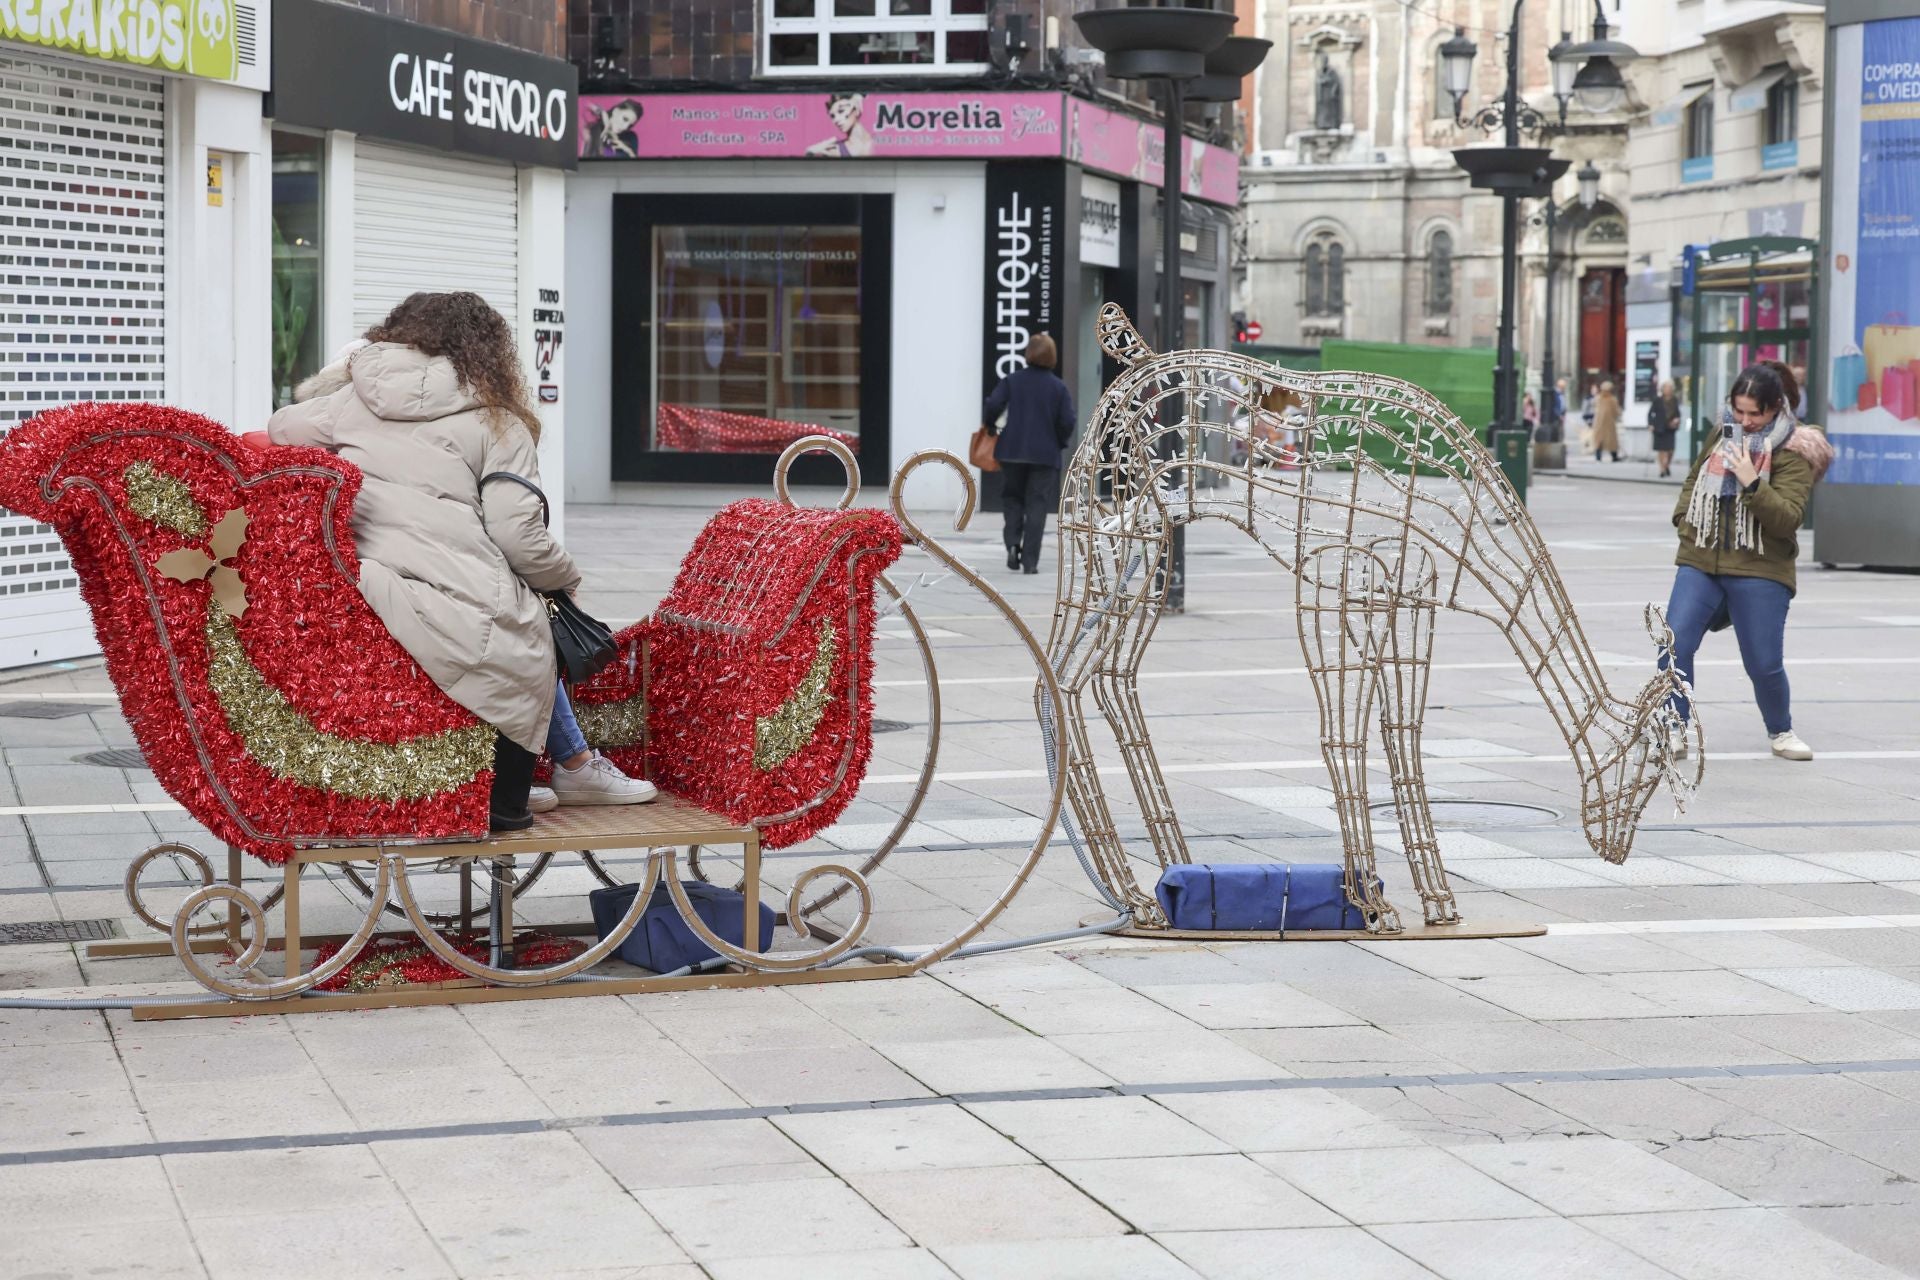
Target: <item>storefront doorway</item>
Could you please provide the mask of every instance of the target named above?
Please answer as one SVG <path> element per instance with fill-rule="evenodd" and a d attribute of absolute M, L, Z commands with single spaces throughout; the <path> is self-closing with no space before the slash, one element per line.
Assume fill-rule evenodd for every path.
<path fill-rule="evenodd" d="M 1779 360 L 1802 371 L 1809 367 L 1816 285 L 1813 268 L 1815 241 L 1780 237 L 1764 237 L 1719 243 L 1705 249 L 1705 264 L 1697 267 L 1691 316 L 1694 350 L 1690 400 L 1692 457 L 1696 455 L 1721 418 L 1719 407 L 1724 404 L 1739 370 L 1758 360 Z"/>

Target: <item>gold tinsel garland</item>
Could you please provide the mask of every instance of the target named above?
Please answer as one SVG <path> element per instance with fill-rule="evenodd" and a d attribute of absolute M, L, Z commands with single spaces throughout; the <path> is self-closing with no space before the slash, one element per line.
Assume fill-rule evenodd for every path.
<path fill-rule="evenodd" d="M 646 734 L 647 708 L 644 696 L 637 695 L 621 701 L 597 704 L 573 703 L 574 714 L 585 738 L 595 749 L 610 750 L 632 746 L 643 741 Z"/>
<path fill-rule="evenodd" d="M 753 764 L 760 771 L 771 771 L 786 763 L 810 741 L 818 728 L 830 700 L 829 684 L 837 654 L 837 640 L 831 624 L 822 623 L 815 656 L 794 694 L 773 714 L 756 718 Z"/>
<path fill-rule="evenodd" d="M 143 519 L 163 526 L 190 538 L 200 538 L 208 527 L 205 513 L 194 499 L 187 484 L 173 475 L 156 470 L 149 462 L 141 461 L 128 465 L 122 473 L 129 508 Z"/>
<path fill-rule="evenodd" d="M 478 724 L 393 744 L 343 738 L 319 730 L 271 686 L 247 658 L 232 619 L 211 599 L 206 632 L 210 650 L 209 683 L 231 727 L 241 737 L 251 758 L 276 776 L 340 796 L 391 801 L 420 799 L 455 790 L 492 765 L 495 733 L 489 725 Z"/>

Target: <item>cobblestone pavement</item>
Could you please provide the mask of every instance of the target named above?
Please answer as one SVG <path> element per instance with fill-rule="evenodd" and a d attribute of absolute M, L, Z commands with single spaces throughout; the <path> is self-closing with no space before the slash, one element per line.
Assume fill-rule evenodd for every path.
<path fill-rule="evenodd" d="M 1094 938 L 952 963 L 909 981 L 243 1019 L 134 1023 L 126 1012 L 0 1012 L 0 1275 L 677 1277 L 1318 1277 L 1863 1277 L 1920 1272 L 1920 580 L 1807 569 L 1788 635 L 1798 728 L 1821 754 L 1809 765 L 1772 760 L 1730 636 L 1712 637 L 1699 667 L 1711 753 L 1707 787 L 1683 818 L 1656 798 L 1631 861 L 1616 869 L 1591 855 L 1570 815 L 1577 794 L 1564 747 L 1512 655 L 1473 619 L 1442 620 L 1427 745 L 1435 797 L 1533 806 L 1443 837 L 1466 917 L 1546 923 L 1545 937 L 1490 941 L 1198 945 Z M 1145 680 L 1151 722 L 1197 859 L 1333 860 L 1338 853 L 1285 579 L 1229 530 L 1194 534 L 1188 615 L 1161 625 Z M 1045 780 L 1024 658 L 984 605 L 948 579 L 914 593 L 939 645 L 949 735 L 921 825 L 876 877 L 875 941 L 935 942 L 1000 894 L 1043 809 Z M 101 919 L 137 934 L 118 884 L 128 858 L 161 836 L 208 843 L 142 772 L 80 762 L 86 752 L 131 745 L 98 667 L 83 666 L 0 687 L 0 924 Z M 1637 688 L 1650 662 L 1640 612 L 1670 581 L 1666 490 L 1543 479 L 1531 498 L 1610 680 Z M 571 510 L 568 537 L 589 567 L 590 606 L 635 617 L 657 600 L 715 495 L 658 493 L 648 507 Z M 908 799 L 928 716 L 916 651 L 895 622 L 883 625 L 877 714 L 907 727 L 883 734 L 862 798 L 824 838 L 770 860 L 775 879 L 879 840 Z M 0 945 L 0 989 L 46 996 L 190 991 L 170 961 L 83 962 L 71 944 Z M 1069 850 L 1058 846 L 990 934 L 1002 939 L 1073 927 L 1103 912 Z M 1053 578 L 1005 574 L 990 518 L 954 541 L 1042 623 Z M 580 917 L 584 872 L 543 883 L 534 915 Z M 314 881 L 308 909 L 345 925 L 350 895 Z M 20 703 L 83 704 L 53 719 L 22 717 Z M 1388 862 L 1389 890 L 1414 907 L 1404 869 Z"/>

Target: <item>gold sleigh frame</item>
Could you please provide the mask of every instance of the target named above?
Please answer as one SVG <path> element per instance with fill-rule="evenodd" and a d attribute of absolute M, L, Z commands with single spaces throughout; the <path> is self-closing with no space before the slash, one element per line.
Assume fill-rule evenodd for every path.
<path fill-rule="evenodd" d="M 299 847 L 276 886 L 258 898 L 241 883 L 242 856 L 231 848 L 224 880 L 204 855 L 178 841 L 155 845 L 130 865 L 125 884 L 132 912 L 165 940 L 93 943 L 88 958 L 173 955 L 214 998 L 142 1006 L 139 1019 L 544 998 L 908 976 L 963 950 L 1008 907 L 1062 825 L 1103 897 L 1126 910 L 1133 932 L 1167 934 L 1167 922 L 1130 865 L 1096 768 L 1083 698 L 1088 688 L 1117 741 L 1158 864 L 1191 860 L 1138 697 L 1138 669 L 1162 612 L 1174 530 L 1201 519 L 1221 518 L 1250 534 L 1296 582 L 1297 627 L 1320 710 L 1319 734 L 1343 839 L 1347 894 L 1373 936 L 1487 936 L 1461 927 L 1428 807 L 1420 746 L 1435 616 L 1442 606 L 1492 620 L 1512 646 L 1566 739 L 1582 785 L 1582 822 L 1597 853 L 1615 863 L 1626 858 L 1640 814 L 1663 779 L 1682 801 L 1700 777 L 1682 777 L 1669 750 L 1685 731 L 1673 705 L 1689 691 L 1664 662 L 1634 700 L 1610 693 L 1537 530 L 1487 453 L 1440 403 L 1406 382 L 1360 374 L 1301 374 L 1217 350 L 1153 354 L 1115 305 L 1100 313 L 1102 347 L 1125 368 L 1102 397 L 1063 479 L 1059 586 L 1049 639 L 1044 647 L 1003 597 L 917 523 L 903 502 L 907 479 L 927 464 L 951 467 L 966 489 L 953 528 L 965 530 L 977 503 L 971 470 L 943 450 L 914 454 L 892 478 L 888 503 L 911 543 L 978 591 L 1006 621 L 1036 664 L 1035 706 L 1048 750 L 1050 788 L 1040 828 L 1003 891 L 962 930 L 914 954 L 865 943 L 874 908 L 870 878 L 911 828 L 935 781 L 942 708 L 934 649 L 905 592 L 879 575 L 921 654 L 928 687 L 928 743 L 910 799 L 886 838 L 857 867 L 825 862 L 802 872 L 788 891 L 784 921 L 815 949 L 761 952 L 727 943 L 697 917 L 680 881 L 679 849 L 698 878 L 701 848 L 740 847 L 749 939 L 761 893 L 759 832 L 669 797 L 652 806 L 544 814 L 531 831 L 464 844 L 379 841 L 360 847 Z M 634 904 L 608 936 L 560 964 L 522 969 L 511 964 L 514 898 L 530 891 L 557 853 L 574 851 L 602 884 L 617 884 L 595 855 L 611 848 L 648 851 Z M 687 926 L 721 957 L 717 970 L 628 979 L 587 972 L 617 951 L 661 883 Z M 445 985 L 315 993 L 354 959 L 388 914 L 401 918 L 422 946 L 465 976 Z M 1427 928 L 1407 931 L 1378 886 L 1367 778 L 1369 736 L 1378 724 L 1402 836 Z M 350 936 L 302 937 L 301 874 L 314 864 L 336 866 L 365 899 L 364 915 Z M 165 921 L 142 901 L 142 873 L 160 859 L 190 862 L 202 881 Z M 798 456 L 823 449 L 848 469 L 840 509 L 855 502 L 861 485 L 853 452 L 836 439 L 810 436 L 791 445 L 775 465 L 775 493 L 791 504 L 787 475 Z M 423 909 L 409 874 L 422 867 L 460 871 L 460 909 L 438 914 Z M 467 957 L 440 934 L 491 916 L 497 945 L 486 962 Z M 344 944 L 326 963 L 303 969 L 303 945 L 326 939 Z M 826 925 L 821 913 L 851 893 L 858 906 L 844 930 Z M 489 871 L 486 907 L 472 899 L 474 865 Z M 1648 627 L 1664 656 L 1671 640 L 1656 609 Z M 278 977 L 261 970 L 272 950 L 283 956 Z M 272 937 L 267 918 L 280 906 L 282 936 Z"/>

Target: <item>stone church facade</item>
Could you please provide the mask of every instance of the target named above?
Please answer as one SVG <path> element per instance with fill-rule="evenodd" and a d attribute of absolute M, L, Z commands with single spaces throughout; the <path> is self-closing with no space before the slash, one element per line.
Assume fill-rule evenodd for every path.
<path fill-rule="evenodd" d="M 1458 125 L 1439 73 L 1439 46 L 1461 25 L 1479 48 L 1466 113 L 1499 99 L 1505 80 L 1505 33 L 1512 7 L 1497 0 L 1430 0 L 1419 6 L 1399 0 L 1252 0 L 1259 34 L 1275 42 L 1256 87 L 1245 181 L 1246 291 L 1240 306 L 1263 326 L 1262 342 L 1312 347 L 1329 338 L 1490 348 L 1495 343 L 1500 291 L 1500 202 L 1469 187 L 1450 150 L 1488 140 L 1479 128 Z M 1621 376 L 1624 355 L 1582 349 L 1581 334 L 1616 327 L 1611 316 L 1582 324 L 1582 289 L 1603 278 L 1606 306 L 1624 308 L 1624 290 L 1615 287 L 1626 266 L 1624 123 L 1588 118 L 1572 107 L 1569 131 L 1550 140 L 1575 171 L 1590 158 L 1602 172 L 1601 199 L 1591 211 L 1581 208 L 1572 171 L 1558 184 L 1554 252 L 1557 367 L 1577 385 L 1581 357 L 1600 355 L 1602 375 Z M 1593 0 L 1527 0 L 1523 12 L 1522 95 L 1551 118 L 1557 117 L 1546 52 L 1568 30 L 1578 41 L 1590 37 Z M 1517 337 L 1529 391 L 1537 391 L 1543 342 L 1548 247 L 1541 200 L 1523 204 L 1522 283 Z"/>

